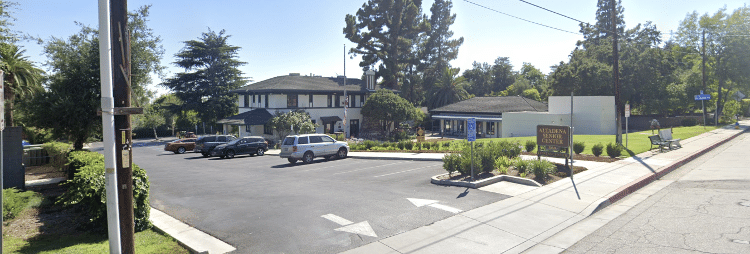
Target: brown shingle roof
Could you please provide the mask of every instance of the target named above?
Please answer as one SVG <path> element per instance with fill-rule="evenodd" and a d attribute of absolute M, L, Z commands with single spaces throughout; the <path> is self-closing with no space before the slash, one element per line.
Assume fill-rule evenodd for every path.
<path fill-rule="evenodd" d="M 470 113 L 493 114 L 501 114 L 505 112 L 515 112 L 530 111 L 545 112 L 549 110 L 547 104 L 520 96 L 506 96 L 504 97 L 476 97 L 455 103 L 431 110 L 430 112 L 434 114 L 443 113 Z"/>

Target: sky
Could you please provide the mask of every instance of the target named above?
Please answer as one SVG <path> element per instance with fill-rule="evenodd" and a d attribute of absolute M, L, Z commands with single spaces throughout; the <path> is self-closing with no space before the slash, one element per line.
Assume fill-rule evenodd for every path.
<path fill-rule="evenodd" d="M 197 39 L 210 28 L 214 31 L 225 30 L 229 37 L 228 44 L 241 47 L 238 60 L 248 63 L 240 68 L 246 77 L 259 81 L 292 73 L 309 75 L 361 77 L 360 58 L 345 53 L 356 45 L 344 38 L 345 15 L 356 13 L 366 0 L 282 1 L 222 0 L 210 1 L 184 0 L 129 0 L 128 9 L 132 11 L 143 5 L 151 5 L 148 26 L 161 38 L 165 53 L 161 64 L 167 67 L 166 78 L 185 70 L 174 66 L 174 55 L 182 49 L 185 41 Z M 455 38 L 465 37 L 457 57 L 451 64 L 463 71 L 471 68 L 473 62 L 492 64 L 497 57 L 508 57 L 516 70 L 526 61 L 548 74 L 551 66 L 567 60 L 577 41 L 582 39 L 577 22 L 517 0 L 453 0 L 453 12 L 457 17 L 452 27 Z M 77 22 L 93 27 L 98 27 L 98 0 L 14 0 L 20 4 L 10 14 L 15 18 L 13 30 L 46 40 L 53 37 L 66 38 L 80 31 Z M 628 29 L 651 20 L 662 33 L 664 42 L 670 38 L 670 31 L 675 31 L 688 13 L 712 14 L 725 6 L 729 12 L 750 2 L 746 1 L 685 0 L 679 1 L 647 0 L 623 0 L 624 18 Z M 524 0 L 545 8 L 591 24 L 595 23 L 596 0 L 576 0 L 560 1 Z M 20 45 L 26 50 L 26 55 L 41 68 L 47 70 L 43 47 L 32 41 L 21 41 Z M 158 85 L 161 81 L 157 76 L 149 87 L 161 94 L 168 92 L 164 87 Z M 423 0 L 422 9 L 429 16 L 433 0 Z M 509 15 L 568 31 L 564 32 L 524 21 Z"/>

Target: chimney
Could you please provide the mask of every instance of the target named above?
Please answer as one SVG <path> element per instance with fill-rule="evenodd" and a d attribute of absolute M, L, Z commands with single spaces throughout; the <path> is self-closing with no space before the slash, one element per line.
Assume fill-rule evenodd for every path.
<path fill-rule="evenodd" d="M 289 76 L 300 76 L 300 73 L 289 73 Z"/>
<path fill-rule="evenodd" d="M 375 89 L 375 76 L 374 78 L 375 72 L 372 70 L 367 70 L 365 73 L 366 77 L 366 81 L 365 79 L 366 85 L 366 89 L 370 91 L 374 91 Z"/>

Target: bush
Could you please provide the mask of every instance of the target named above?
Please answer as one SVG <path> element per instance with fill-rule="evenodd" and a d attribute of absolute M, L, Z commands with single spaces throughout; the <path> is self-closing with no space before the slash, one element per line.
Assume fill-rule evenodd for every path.
<path fill-rule="evenodd" d="M 584 142 L 580 142 L 574 141 L 573 148 L 575 154 L 579 154 L 583 152 L 585 148 L 585 144 Z"/>
<path fill-rule="evenodd" d="M 606 149 L 607 155 L 612 158 L 615 158 L 620 156 L 623 148 L 619 145 L 617 144 L 609 143 L 608 145 L 607 143 Z"/>
<path fill-rule="evenodd" d="M 393 141 L 397 141 L 410 140 L 410 137 L 406 131 L 402 130 L 395 133 L 391 138 Z"/>
<path fill-rule="evenodd" d="M 513 160 L 505 156 L 501 156 L 496 159 L 494 164 L 500 173 L 505 174 L 507 173 L 507 168 L 513 164 Z"/>
<path fill-rule="evenodd" d="M 405 143 L 403 142 L 399 142 L 397 143 L 397 147 L 399 150 L 403 150 L 405 147 Z"/>
<path fill-rule="evenodd" d="M 51 161 L 52 166 L 62 171 L 67 162 L 66 158 L 68 153 L 72 148 L 72 144 L 57 142 L 49 142 L 51 143 L 46 143 L 41 146 L 46 150 L 46 152 L 51 158 L 50 163 Z"/>
<path fill-rule="evenodd" d="M 388 141 L 384 142 L 380 145 L 385 148 L 389 148 L 389 150 L 392 145 L 392 143 L 390 142 L 386 142 Z"/>
<path fill-rule="evenodd" d="M 70 206 L 78 207 L 85 211 L 90 220 L 90 225 L 94 228 L 105 230 L 107 221 L 106 212 L 105 172 L 103 160 L 103 155 L 93 152 L 78 152 L 72 153 L 71 164 L 86 163 L 79 168 L 73 179 L 63 183 L 68 190 L 58 198 L 57 203 L 67 207 Z M 149 216 L 150 210 L 148 197 L 149 195 L 149 181 L 145 170 L 134 164 L 132 169 L 133 173 L 133 188 L 135 231 L 141 231 L 150 228 Z"/>
<path fill-rule="evenodd" d="M 339 134 L 334 135 L 335 140 L 340 141 L 346 141 L 346 138 L 344 134 L 341 133 Z"/>
<path fill-rule="evenodd" d="M 432 145 L 432 143 L 430 142 L 426 142 L 422 144 L 424 149 L 426 150 L 430 150 Z"/>
<path fill-rule="evenodd" d="M 3 189 L 3 201 L 2 212 L 3 220 L 5 221 L 13 219 L 26 209 L 26 208 L 34 206 L 38 206 L 41 202 L 43 198 L 40 194 L 32 191 L 28 191 L 22 192 L 14 188 Z"/>
<path fill-rule="evenodd" d="M 595 144 L 597 145 L 592 146 L 592 153 L 597 157 L 601 155 L 603 150 L 603 145 L 601 143 Z"/>
<path fill-rule="evenodd" d="M 530 164 L 528 160 L 524 160 L 519 157 L 515 160 L 514 165 L 517 171 L 518 169 L 519 173 L 520 174 L 524 174 L 528 171 Z"/>
<path fill-rule="evenodd" d="M 364 145 L 364 150 L 369 150 L 373 147 L 375 147 L 379 145 L 379 143 L 375 141 L 370 140 L 366 140 L 361 143 Z"/>
<path fill-rule="evenodd" d="M 686 118 L 681 120 L 681 125 L 687 127 L 692 126 L 696 126 L 698 124 L 698 120 L 695 118 Z"/>
<path fill-rule="evenodd" d="M 555 173 L 555 172 L 557 168 L 554 164 L 549 161 L 545 160 L 533 160 L 529 161 L 529 167 L 536 178 L 541 179 L 545 179 L 549 173 L 550 174 Z"/>
<path fill-rule="evenodd" d="M 536 142 L 531 140 L 527 140 L 525 144 L 526 153 L 527 152 L 532 152 L 536 147 Z"/>
<path fill-rule="evenodd" d="M 443 157 L 443 168 L 450 174 L 451 174 L 456 171 L 457 171 L 460 166 L 460 155 L 456 154 L 448 154 Z"/>
<path fill-rule="evenodd" d="M 405 144 L 404 145 L 405 150 L 412 150 L 414 147 L 414 143 L 412 141 L 408 140 L 403 140 L 405 141 L 401 141 Z"/>

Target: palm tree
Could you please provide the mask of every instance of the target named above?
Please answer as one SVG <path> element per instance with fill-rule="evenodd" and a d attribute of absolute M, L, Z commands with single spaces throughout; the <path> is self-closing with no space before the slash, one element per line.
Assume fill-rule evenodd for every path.
<path fill-rule="evenodd" d="M 0 68 L 4 73 L 4 84 L 5 82 L 4 96 L 8 106 L 5 113 L 6 115 L 7 126 L 13 126 L 13 104 L 15 97 L 24 97 L 32 95 L 43 90 L 41 84 L 43 71 L 37 68 L 24 56 L 25 50 L 20 50 L 16 45 L 4 43 L 0 45 Z"/>
<path fill-rule="evenodd" d="M 467 99 L 470 97 L 469 93 L 463 87 L 468 83 L 463 76 L 457 76 L 460 69 L 454 68 L 446 67 L 435 85 L 431 95 L 429 106 L 433 109 Z"/>

